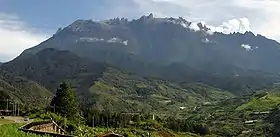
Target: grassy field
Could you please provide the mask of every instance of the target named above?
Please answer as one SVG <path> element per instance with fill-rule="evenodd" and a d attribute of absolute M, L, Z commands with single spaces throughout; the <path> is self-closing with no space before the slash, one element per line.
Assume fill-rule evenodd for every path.
<path fill-rule="evenodd" d="M 10 124 L 0 125 L 0 137 L 48 137 L 46 136 L 41 136 L 33 134 L 25 133 L 21 131 L 20 131 L 17 129 L 23 125 L 24 124 L 18 124 L 12 123 L 14 124 Z"/>
<path fill-rule="evenodd" d="M 13 121 L 5 119 L 0 119 L 0 125 L 7 124 L 15 123 Z"/>
<path fill-rule="evenodd" d="M 27 133 L 23 132 L 18 130 L 18 128 L 22 126 L 24 124 L 20 124 L 12 123 L 14 124 L 9 124 L 1 125 L 0 128 L 0 137 L 50 137 L 48 136 L 43 136 Z M 105 129 L 101 128 L 92 128 L 86 127 L 88 128 L 82 128 L 80 129 L 81 131 L 77 133 L 78 137 L 82 137 L 97 136 L 104 133 L 109 132 Z M 194 134 L 188 133 L 180 133 L 176 134 L 166 131 L 155 131 L 150 135 L 153 137 L 201 137 L 199 136 Z M 146 133 L 145 131 L 133 129 L 121 129 L 121 132 L 125 133 L 130 137 L 140 137 Z M 208 137 L 215 137 L 213 136 L 205 136 Z M 111 129 L 112 131 L 114 130 L 112 129 Z"/>

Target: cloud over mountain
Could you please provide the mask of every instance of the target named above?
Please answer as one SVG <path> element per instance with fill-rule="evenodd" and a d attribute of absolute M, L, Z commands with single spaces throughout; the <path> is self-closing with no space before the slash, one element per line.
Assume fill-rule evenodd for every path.
<path fill-rule="evenodd" d="M 103 4 L 106 10 L 98 9 L 94 11 L 94 18 L 110 18 L 118 16 L 133 18 L 137 18 L 144 14 L 154 13 L 155 16 L 169 16 L 176 17 L 181 16 L 191 21 L 196 22 L 205 22 L 215 30 L 221 32 L 227 33 L 232 32 L 242 32 L 246 31 L 251 30 L 255 33 L 258 33 L 277 40 L 280 41 L 280 31 L 274 31 L 276 30 L 280 30 L 280 26 L 276 24 L 280 23 L 280 12 L 277 11 L 280 6 L 280 1 L 274 0 L 227 0 L 226 2 L 223 0 L 186 0 L 188 1 L 180 0 L 104 0 Z M 275 27 L 272 30 L 271 26 Z"/>
<path fill-rule="evenodd" d="M 6 61 L 11 59 L 15 57 L 20 54 L 23 50 L 29 48 L 38 44 L 44 40 L 48 38 L 48 35 L 41 32 L 29 26 L 18 17 L 17 16 L 3 13 L 0 13 L 0 61 Z"/>
<path fill-rule="evenodd" d="M 280 12 L 277 11 L 280 6 L 280 1 L 276 0 L 227 0 L 226 2 L 223 0 L 146 0 L 103 0 L 99 1 L 86 2 L 80 5 L 83 9 L 77 9 L 75 13 L 81 13 L 79 14 L 70 15 L 74 18 L 67 18 L 68 21 L 79 17 L 84 19 L 91 18 L 94 20 L 101 20 L 119 17 L 126 17 L 130 19 L 135 19 L 147 14 L 152 13 L 157 17 L 178 17 L 180 16 L 194 23 L 190 26 L 194 29 L 198 28 L 195 23 L 203 22 L 205 24 L 213 31 L 226 33 L 251 31 L 279 41 L 280 41 L 280 29 Z M 32 21 L 29 20 L 17 12 L 11 12 L 17 15 L 12 15 L 4 10 L 0 12 L 0 61 L 9 60 L 17 55 L 25 49 L 38 44 L 52 34 L 39 32 L 41 28 L 33 29 L 37 22 L 39 24 L 53 24 L 50 22 L 58 22 L 65 21 L 61 24 L 66 24 L 64 16 L 58 15 L 48 21 L 45 21 L 45 17 L 41 15 Z M 53 30 L 66 25 L 59 26 L 55 26 L 51 25 Z M 54 10 L 51 15 L 53 15 L 58 12 Z M 71 6 L 75 7 L 80 1 Z M 84 5 L 96 5 L 88 7 Z M 43 8 L 48 11 L 48 7 Z M 21 18 L 27 19 L 23 21 Z M 36 21 L 40 19 L 39 23 Z"/>

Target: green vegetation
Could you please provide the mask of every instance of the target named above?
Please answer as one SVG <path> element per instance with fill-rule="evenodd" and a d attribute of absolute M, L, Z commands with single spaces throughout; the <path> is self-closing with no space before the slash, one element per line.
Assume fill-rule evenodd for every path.
<path fill-rule="evenodd" d="M 201 122 L 207 125 L 212 133 L 221 136 L 238 136 L 242 137 L 245 136 L 249 137 L 260 136 L 275 136 L 275 137 L 280 135 L 280 131 L 278 130 L 280 126 L 279 118 L 280 114 L 279 107 L 279 97 L 280 89 L 276 87 L 271 89 L 263 90 L 252 96 L 248 97 L 238 97 L 222 101 L 214 105 L 210 105 L 202 107 L 199 107 L 195 110 L 187 115 L 188 119 Z"/>
<path fill-rule="evenodd" d="M 107 129 L 103 128 L 92 128 L 84 126 L 80 126 L 76 133 L 79 137 L 81 137 L 96 136 L 107 133 L 110 133 L 110 131 L 114 131 L 114 133 L 116 133 L 124 135 L 130 137 L 144 137 L 142 136 L 148 137 L 148 135 L 149 133 L 151 137 L 198 137 L 200 136 L 192 133 L 176 133 L 169 131 L 165 130 L 159 131 L 146 131 L 141 129 L 131 128 L 122 128 L 118 129 L 110 128 Z M 207 135 L 209 136 L 204 136 L 207 137 L 215 137 L 213 136 Z"/>
<path fill-rule="evenodd" d="M 80 100 L 81 111 L 78 107 L 75 97 L 74 89 L 70 88 L 67 84 L 63 83 L 57 91 L 56 96 L 51 104 L 56 103 L 55 113 L 45 112 L 55 110 L 52 108 L 37 110 L 32 112 L 32 118 L 47 119 L 52 118 L 70 133 L 82 136 L 93 135 L 98 135 L 114 131 L 123 135 L 140 136 L 149 132 L 155 137 L 159 137 L 163 134 L 168 134 L 168 136 L 194 136 L 202 135 L 215 136 L 258 136 L 278 134 L 273 132 L 279 127 L 276 120 L 271 120 L 279 115 L 275 109 L 278 105 L 280 90 L 276 88 L 262 91 L 250 97 L 234 97 L 231 93 L 199 83 L 186 83 L 176 84 L 167 81 L 156 79 L 145 78 L 114 69 L 109 69 L 89 87 L 89 92 L 84 95 L 79 92 L 79 97 L 85 98 L 85 101 Z M 268 110 L 274 111 L 272 114 L 256 115 L 251 114 L 255 112 L 267 111 Z M 252 120 L 259 120 L 252 125 L 245 124 L 245 122 Z M 85 120 L 77 118 L 76 114 L 83 114 Z M 151 120 L 154 113 L 156 120 Z"/>
<path fill-rule="evenodd" d="M 52 119 L 56 121 L 71 134 L 80 135 L 95 135 L 100 134 L 102 128 L 113 131 L 117 130 L 120 134 L 127 135 L 140 136 L 148 133 L 152 133 L 155 137 L 160 136 L 159 134 L 169 134 L 169 136 L 184 134 L 189 136 L 197 134 L 205 135 L 210 134 L 208 127 L 198 122 L 190 121 L 186 119 L 179 119 L 175 117 L 159 117 L 159 115 L 154 115 L 154 116 L 149 113 L 126 113 L 114 111 L 107 109 L 101 111 L 97 108 L 89 109 L 84 109 L 83 112 L 86 122 L 85 124 L 77 115 L 81 112 L 77 105 L 73 91 L 66 83 L 62 83 L 55 96 L 51 104 L 56 104 L 54 113 L 38 111 L 36 115 L 33 115 L 33 118 L 46 119 Z M 95 127 L 96 128 L 92 128 L 88 127 L 84 124 Z M 64 112 L 69 112 L 69 114 Z"/>
<path fill-rule="evenodd" d="M 57 91 L 55 96 L 52 100 L 51 105 L 56 108 L 54 108 L 55 112 L 61 115 L 62 116 L 72 120 L 77 119 L 79 116 L 79 111 L 80 113 L 79 106 L 79 105 L 76 97 L 74 92 L 66 83 L 62 83 Z"/>
<path fill-rule="evenodd" d="M 266 125 L 267 130 L 266 128 L 267 132 L 268 132 L 274 136 L 276 136 L 274 137 L 280 136 L 280 111 L 279 107 L 272 110 L 272 111 L 265 120 L 267 127 Z"/>
<path fill-rule="evenodd" d="M 0 125 L 0 137 L 49 137 L 47 136 L 43 136 L 27 133 L 17 130 L 20 129 L 18 128 L 24 125 L 20 124 L 8 124 L 6 125 Z"/>
<path fill-rule="evenodd" d="M 1 117 L 0 121 L 0 125 L 4 124 L 8 124 L 13 123 L 13 121 L 5 119 L 2 119 Z"/>
<path fill-rule="evenodd" d="M 279 106 L 280 102 L 280 89 L 278 88 L 274 88 L 276 89 L 269 89 L 269 91 L 265 92 L 263 92 L 252 97 L 249 102 L 246 103 L 238 107 L 237 110 L 244 110 L 261 111 L 269 111 Z"/>
<path fill-rule="evenodd" d="M 87 102 L 90 104 L 86 105 L 101 110 L 107 110 L 117 112 L 132 112 L 151 113 L 163 115 L 174 115 L 176 114 L 171 112 L 185 111 L 192 110 L 195 106 L 200 105 L 207 103 L 214 103 L 224 99 L 234 97 L 231 93 L 215 88 L 201 84 L 187 84 L 183 87 L 177 84 L 162 80 L 152 79 L 140 77 L 139 76 L 127 73 L 114 69 L 108 69 L 98 81 L 96 81 L 89 89 L 90 95 L 88 101 L 93 100 L 95 102 Z"/>
<path fill-rule="evenodd" d="M 53 49 L 45 49 L 45 50 L 33 56 L 22 58 L 19 57 L 12 61 L 4 64 L 0 67 L 4 70 L 13 74 L 17 76 L 23 76 L 31 80 L 33 80 L 41 84 L 49 90 L 53 92 L 57 90 L 56 89 L 61 83 L 63 81 L 70 79 L 74 79 L 75 83 L 82 83 L 80 84 L 88 83 L 92 83 L 95 79 L 101 75 L 105 68 L 103 64 L 99 63 L 94 63 L 87 59 L 77 56 L 70 52 L 64 51 L 60 51 Z M 88 86 L 86 85 L 80 85 L 83 86 Z"/>
<path fill-rule="evenodd" d="M 4 99 L 8 98 L 13 101 L 22 104 L 21 114 L 40 120 L 53 119 L 71 134 L 76 134 L 81 136 L 98 135 L 114 131 L 121 134 L 131 136 L 138 136 L 145 135 L 149 132 L 155 137 L 162 136 L 173 137 L 200 136 L 198 135 L 221 136 L 268 136 L 277 135 L 280 122 L 275 118 L 279 118 L 279 112 L 276 108 L 279 106 L 280 98 L 279 89 L 275 88 L 257 92 L 253 90 L 266 86 L 267 82 L 260 86 L 257 85 L 261 79 L 254 81 L 254 78 L 248 77 L 244 78 L 223 74 L 208 75 L 208 73 L 196 74 L 199 72 L 191 71 L 185 71 L 185 67 L 167 70 L 154 68 L 150 71 L 145 72 L 149 67 L 140 71 L 141 67 L 129 66 L 129 69 L 118 69 L 104 64 L 94 63 L 87 59 L 81 58 L 69 52 L 51 49 L 47 49 L 33 56 L 22 58 L 18 58 L 10 63 L 2 65 L 5 70 L 9 70 L 13 75 L 8 72 L 0 71 L 0 99 Z M 64 83 L 56 90 L 61 81 L 67 81 L 71 86 Z M 52 93 L 49 91 L 57 91 L 51 103 Z M 5 102 L 0 104 L 1 108 L 5 108 Z M 258 114 L 264 111 L 269 111 L 272 113 Z M 244 92 L 244 96 L 235 96 L 238 94 Z M 135 71 L 127 71 L 134 67 Z M 192 79 L 197 75 L 199 79 Z M 9 123 L 9 121 L 2 121 L 2 123 Z M 234 90 L 236 95 L 231 94 Z M 229 89 L 230 92 L 222 89 Z M 156 73 L 157 69 L 160 73 Z"/>
<path fill-rule="evenodd" d="M 26 105 L 30 107 L 35 106 L 39 107 L 42 106 L 46 106 L 49 101 L 50 101 L 52 93 L 46 89 L 42 86 L 35 82 L 28 80 L 25 78 L 17 76 L 15 76 L 7 72 L 0 70 L 0 104 L 1 110 L 1 104 L 6 103 L 5 100 L 3 103 L 3 100 L 9 99 L 13 101 L 14 102 Z"/>

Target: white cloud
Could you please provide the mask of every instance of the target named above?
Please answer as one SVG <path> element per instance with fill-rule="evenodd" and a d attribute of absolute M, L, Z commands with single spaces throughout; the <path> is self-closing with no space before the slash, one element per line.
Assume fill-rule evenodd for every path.
<path fill-rule="evenodd" d="M 213 31 L 217 31 L 225 33 L 236 31 L 243 32 L 248 30 L 252 30 L 255 33 L 261 34 L 270 38 L 280 41 L 280 14 L 279 10 L 280 6 L 280 0 L 205 0 L 103 0 L 101 1 L 106 4 L 93 9 L 93 18 L 99 20 L 117 17 L 122 17 L 137 18 L 145 14 L 154 13 L 156 17 L 164 17 L 169 16 L 176 17 L 180 16 L 194 22 L 206 22 L 208 26 L 210 26 Z M 48 35 L 39 32 L 24 22 L 18 17 L 14 15 L 0 13 L 0 61 L 11 59 L 19 54 L 22 50 L 30 47 L 36 45 L 47 37 Z M 210 30 L 208 34 L 211 34 Z"/>
<path fill-rule="evenodd" d="M 122 42 L 124 45 L 128 45 L 128 40 L 126 40 Z"/>
<path fill-rule="evenodd" d="M 153 2 L 158 4 L 160 8 L 154 8 L 157 10 L 156 12 L 164 14 L 168 16 L 182 16 L 194 21 L 204 21 L 215 26 L 219 26 L 215 29 L 221 29 L 217 31 L 219 31 L 227 33 L 231 32 L 236 31 L 242 32 L 251 30 L 257 33 L 262 34 L 270 38 L 274 38 L 280 41 L 280 31 L 275 31 L 280 29 L 280 24 L 279 26 L 280 18 L 280 14 L 279 10 L 280 6 L 280 0 L 227 0 L 226 2 L 223 0 L 187 0 L 189 1 L 183 0 L 134 0 L 141 5 L 141 1 L 148 1 Z M 163 5 L 167 5 L 168 2 L 170 6 L 162 7 Z M 145 8 L 148 10 L 149 6 Z"/>
<path fill-rule="evenodd" d="M 14 15 L 5 14 L 0 12 L 0 61 L 7 61 L 12 59 L 17 56 L 25 49 L 29 48 L 38 44 L 49 37 L 49 35 L 43 33 L 36 29 L 29 26 L 18 17 Z"/>
<path fill-rule="evenodd" d="M 102 15 L 107 14 L 104 16 L 109 17 L 106 15 L 123 16 L 132 18 L 136 18 L 144 14 L 153 13 L 157 16 L 169 16 L 176 17 L 181 16 L 189 20 L 196 22 L 205 22 L 209 25 L 213 26 L 218 31 L 224 32 L 235 31 L 240 31 L 251 30 L 255 32 L 277 40 L 280 41 L 280 30 L 280 24 L 279 26 L 280 18 L 280 13 L 278 9 L 280 8 L 280 0 L 214 0 L 103 0 L 108 1 L 106 9 L 96 13 Z M 119 8 L 111 8 L 116 6 Z"/>
<path fill-rule="evenodd" d="M 242 49 L 243 48 L 247 51 L 251 51 L 252 49 L 252 47 L 248 44 L 241 44 Z"/>
<path fill-rule="evenodd" d="M 220 25 L 219 26 L 215 26 L 207 25 L 211 30 L 212 31 L 217 32 L 221 32 L 227 34 L 229 34 L 235 32 L 245 33 L 247 31 L 253 31 L 251 27 L 251 25 L 248 19 L 246 18 L 243 18 L 239 19 L 233 19 L 226 22 L 224 22 Z"/>
<path fill-rule="evenodd" d="M 77 40 L 75 41 L 78 42 L 80 41 L 85 42 L 100 42 L 104 41 L 110 43 L 120 43 L 124 45 L 128 45 L 128 40 L 123 41 L 121 38 L 115 37 L 111 38 L 107 40 L 103 39 L 105 38 L 90 37 L 82 37 Z"/>

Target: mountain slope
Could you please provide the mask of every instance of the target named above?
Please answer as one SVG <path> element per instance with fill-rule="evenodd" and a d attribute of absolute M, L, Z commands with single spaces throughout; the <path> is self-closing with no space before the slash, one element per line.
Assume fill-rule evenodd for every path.
<path fill-rule="evenodd" d="M 17 59 L 28 58 L 45 49 L 50 48 L 69 51 L 78 56 L 87 58 L 94 62 L 104 63 L 119 69 L 138 74 L 147 77 L 155 77 L 176 82 L 201 82 L 219 88 L 230 91 L 238 95 L 249 92 L 266 88 L 279 81 L 280 66 L 277 59 L 280 58 L 279 45 L 276 41 L 268 39 L 260 35 L 255 36 L 252 32 L 227 34 L 217 33 L 212 33 L 207 27 L 200 24 L 196 24 L 200 30 L 193 30 L 190 24 L 194 25 L 194 23 L 189 22 L 182 18 L 155 18 L 152 15 L 144 16 L 139 19 L 130 21 L 118 18 L 105 21 L 95 22 L 91 20 L 77 20 L 65 28 L 61 29 L 49 39 L 34 47 L 26 50 Z"/>
<path fill-rule="evenodd" d="M 273 85 L 279 79 L 278 75 L 267 73 L 251 70 L 243 70 L 239 68 L 235 67 L 231 65 L 217 65 L 214 67 L 210 65 L 205 64 L 202 69 L 198 69 L 191 68 L 185 65 L 180 63 L 176 63 L 169 66 L 165 67 L 163 71 L 159 72 L 164 79 L 168 79 L 177 82 L 182 83 L 182 84 L 186 82 L 193 81 L 204 83 L 215 87 L 229 91 L 237 95 L 247 95 L 262 89 L 267 88 Z M 206 68 L 210 70 L 202 70 Z"/>
<path fill-rule="evenodd" d="M 89 90 L 93 98 L 95 98 L 93 103 L 95 108 L 112 110 L 116 111 L 154 113 L 162 115 L 169 115 L 178 114 L 178 111 L 187 111 L 192 110 L 194 106 L 200 105 L 206 102 L 214 103 L 221 100 L 229 98 L 234 97 L 231 93 L 215 88 L 202 84 L 195 83 L 189 84 L 183 88 L 179 85 L 162 80 L 156 79 L 143 78 L 136 75 L 124 73 L 124 72 L 114 69 L 108 69 L 99 80 L 92 85 Z"/>
<path fill-rule="evenodd" d="M 252 137 L 259 136 L 271 136 L 275 137 L 279 136 L 279 113 L 280 93 L 279 87 L 274 87 L 268 89 L 262 90 L 250 97 L 238 97 L 225 100 L 213 105 L 198 107 L 192 112 L 187 115 L 188 119 L 191 119 L 198 122 L 199 121 L 203 122 L 209 126 L 211 132 L 217 135 L 222 136 L 248 136 Z"/>
<path fill-rule="evenodd" d="M 1 68 L 12 73 L 16 75 L 23 76 L 38 82 L 40 83 L 49 89 L 53 91 L 57 88 L 62 81 L 68 79 L 73 79 L 78 78 L 79 74 L 84 75 L 85 78 L 88 77 L 94 81 L 105 69 L 105 65 L 98 63 L 93 63 L 87 59 L 81 58 L 67 51 L 60 51 L 53 49 L 46 49 L 33 56 L 26 58 L 21 58 L 19 57 L 12 61 L 4 64 Z"/>
<path fill-rule="evenodd" d="M 280 88 L 278 87 L 274 87 L 264 90 L 259 92 L 261 93 L 254 95 L 256 96 L 252 96 L 250 100 L 246 103 L 245 103 L 237 108 L 239 110 L 243 110 L 264 111 L 270 111 L 276 108 L 280 105 Z"/>
<path fill-rule="evenodd" d="M 151 77 L 144 77 L 135 73 L 129 73 L 124 70 L 120 70 L 101 63 L 95 63 L 85 58 L 80 57 L 68 51 L 61 51 L 54 49 L 45 49 L 32 56 L 26 57 L 19 57 L 12 61 L 4 64 L 1 68 L 17 75 L 23 76 L 38 82 L 51 90 L 56 88 L 59 83 L 63 81 L 69 82 L 76 90 L 80 101 L 85 108 L 85 109 L 94 106 L 99 109 L 109 109 L 113 111 L 125 111 L 129 112 L 134 111 L 155 112 L 161 112 L 167 114 L 173 111 L 178 110 L 182 107 L 187 109 L 191 109 L 198 104 L 201 104 L 205 102 L 214 102 L 235 96 L 226 91 L 203 84 L 198 84 L 191 82 L 187 83 L 183 86 L 169 81 Z"/>
<path fill-rule="evenodd" d="M 151 15 L 135 20 L 129 21 L 125 19 L 114 19 L 106 21 L 95 22 L 90 20 L 78 20 L 58 32 L 52 37 L 44 42 L 33 48 L 26 50 L 22 55 L 34 54 L 39 51 L 46 48 L 54 48 L 62 50 L 68 50 L 80 56 L 86 57 L 95 61 L 112 63 L 114 65 L 119 65 L 123 67 L 124 64 L 132 60 L 139 60 L 159 65 L 169 65 L 175 63 L 181 63 L 196 69 L 201 69 L 213 72 L 217 72 L 221 73 L 225 71 L 224 69 L 218 70 L 217 67 L 230 65 L 233 68 L 231 73 L 235 73 L 235 67 L 244 70 L 255 70 L 263 72 L 275 73 L 279 73 L 280 66 L 277 60 L 280 56 L 279 48 L 280 44 L 275 41 L 266 38 L 260 35 L 255 36 L 252 32 L 246 32 L 245 34 L 237 33 L 231 34 L 211 33 L 208 27 L 201 24 L 195 24 L 201 29 L 197 31 L 190 28 L 192 23 L 187 21 L 182 18 L 155 18 Z M 204 68 L 211 64 L 211 68 Z M 121 64 L 117 63 L 124 62 Z"/>
<path fill-rule="evenodd" d="M 227 67 L 223 66 L 220 68 L 215 68 L 215 70 L 221 70 L 225 69 L 223 73 L 216 73 L 199 69 L 195 69 L 181 63 L 175 63 L 168 66 L 161 66 L 142 61 L 130 56 L 130 57 L 112 61 L 114 63 L 106 62 L 117 68 L 124 71 L 130 72 L 143 77 L 155 78 L 169 80 L 180 85 L 180 83 L 199 82 L 222 89 L 229 91 L 237 95 L 243 94 L 242 92 L 249 94 L 255 90 L 265 88 L 273 84 L 275 77 L 265 76 L 261 73 L 254 71 L 247 71 L 228 66 Z M 68 51 L 61 51 L 54 49 L 45 49 L 35 54 L 36 55 L 29 54 L 29 56 L 22 55 L 11 61 L 2 65 L 1 68 L 16 75 L 27 77 L 27 78 L 38 82 L 48 88 L 49 90 L 54 91 L 63 80 L 69 80 L 74 86 L 77 85 L 84 88 L 83 91 L 86 91 L 89 86 L 106 71 L 107 66 L 103 63 L 94 63 L 89 59 L 80 57 Z M 236 76 L 237 73 L 231 73 L 234 69 L 238 71 L 241 76 Z M 251 88 L 253 89 L 247 92 L 247 88 Z M 109 55 L 115 55 L 114 53 Z"/>
<path fill-rule="evenodd" d="M 12 75 L 4 71 L 0 70 L 0 98 L 1 100 L 10 99 L 17 102 L 18 103 L 22 103 L 29 106 L 38 106 L 47 105 L 52 97 L 52 93 L 46 89 L 42 86 L 33 81 L 28 80 L 25 78 L 17 76 Z"/>

